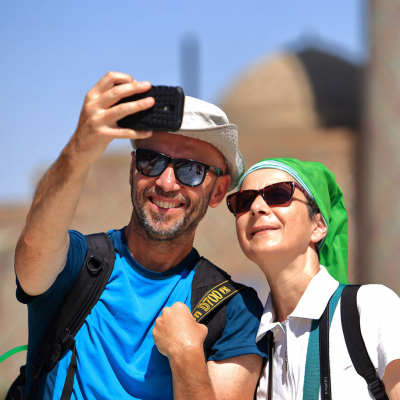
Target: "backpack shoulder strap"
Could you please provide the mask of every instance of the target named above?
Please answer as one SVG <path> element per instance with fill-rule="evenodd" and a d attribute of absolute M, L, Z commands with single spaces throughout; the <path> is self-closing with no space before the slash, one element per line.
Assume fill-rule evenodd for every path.
<path fill-rule="evenodd" d="M 205 258 L 201 257 L 192 284 L 192 291 L 191 304 L 192 314 L 195 318 L 197 322 L 200 322 L 206 325 L 208 329 L 208 333 L 204 343 L 204 349 L 207 360 L 215 343 L 222 335 L 225 325 L 225 312 L 227 301 L 233 297 L 239 291 L 248 287 L 239 283 L 232 281 L 230 275 L 216 266 Z"/>
<path fill-rule="evenodd" d="M 388 400 L 383 383 L 378 376 L 367 352 L 361 332 L 360 323 L 360 318 L 357 306 L 357 293 L 360 285 L 347 285 L 342 292 L 341 301 L 341 317 L 342 327 L 347 348 L 351 359 L 357 373 L 365 379 L 371 393 L 375 399 L 381 399 Z"/>
<path fill-rule="evenodd" d="M 112 273 L 115 257 L 114 249 L 110 239 L 106 233 L 101 233 L 86 236 L 88 249 L 85 260 L 77 279 L 53 317 L 41 340 L 32 371 L 32 385 L 28 399 L 36 399 L 42 373 L 51 371 L 67 349 L 72 349 L 73 355 L 67 374 L 67 384 L 72 385 L 70 389 L 72 393 L 73 380 L 76 368 L 75 343 L 74 337 L 81 327 L 102 293 Z"/>

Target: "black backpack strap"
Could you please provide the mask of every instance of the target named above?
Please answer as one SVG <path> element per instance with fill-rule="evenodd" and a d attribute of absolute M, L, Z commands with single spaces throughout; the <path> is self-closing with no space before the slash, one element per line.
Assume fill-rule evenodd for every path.
<path fill-rule="evenodd" d="M 102 293 L 111 275 L 115 259 L 115 252 L 110 239 L 106 233 L 100 233 L 86 236 L 88 249 L 84 263 L 76 281 L 56 312 L 45 332 L 40 343 L 38 352 L 32 370 L 32 386 L 27 400 L 36 400 L 39 393 L 40 380 L 44 372 L 48 372 L 52 370 L 65 351 L 69 348 L 73 353 L 67 373 L 67 378 L 61 399 L 69 399 L 72 393 L 72 389 L 76 367 L 76 354 L 74 337 L 81 327 Z"/>
<path fill-rule="evenodd" d="M 205 324 L 208 329 L 208 333 L 204 343 L 204 351 L 207 360 L 210 356 L 212 347 L 215 343 L 222 335 L 225 325 L 225 312 L 227 301 L 235 295 L 239 291 L 249 287 L 232 281 L 230 275 L 216 266 L 205 258 L 201 257 L 195 273 L 192 285 L 192 293 L 191 304 L 192 314 L 198 322 Z"/>
<path fill-rule="evenodd" d="M 26 383 L 26 378 L 25 373 L 26 365 L 24 365 L 20 367 L 20 374 L 12 384 L 9 389 L 6 396 L 5 400 L 23 400 L 23 395 L 21 391 L 21 389 Z"/>
<path fill-rule="evenodd" d="M 377 374 L 368 354 L 365 345 L 361 332 L 360 323 L 360 318 L 357 306 L 357 293 L 360 285 L 347 285 L 342 292 L 341 301 L 341 317 L 342 327 L 347 348 L 351 359 L 357 373 L 363 377 L 366 381 L 371 394 L 376 399 L 388 400 L 383 383 Z"/>

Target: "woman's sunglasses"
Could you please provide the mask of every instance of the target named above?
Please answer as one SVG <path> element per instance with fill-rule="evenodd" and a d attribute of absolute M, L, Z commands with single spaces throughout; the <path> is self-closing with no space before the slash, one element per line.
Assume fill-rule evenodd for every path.
<path fill-rule="evenodd" d="M 145 176 L 152 177 L 160 176 L 166 169 L 168 165 L 172 163 L 176 180 L 183 185 L 193 187 L 200 186 L 203 182 L 208 171 L 213 172 L 218 177 L 224 174 L 219 168 L 207 165 L 200 162 L 188 159 L 176 159 L 152 150 L 136 148 L 135 152 L 136 156 L 136 168 L 139 173 Z"/>
<path fill-rule="evenodd" d="M 273 184 L 265 187 L 259 190 L 244 190 L 231 194 L 227 196 L 227 205 L 231 213 L 237 214 L 249 211 L 253 203 L 260 194 L 268 206 L 279 206 L 284 205 L 292 199 L 295 189 L 298 188 L 306 197 L 308 199 L 310 198 L 306 191 L 297 183 L 288 181 L 289 182 L 282 182 Z"/>

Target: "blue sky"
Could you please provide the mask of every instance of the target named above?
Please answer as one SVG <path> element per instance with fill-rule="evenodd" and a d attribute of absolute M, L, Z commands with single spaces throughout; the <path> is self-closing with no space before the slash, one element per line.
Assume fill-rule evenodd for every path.
<path fill-rule="evenodd" d="M 85 94 L 109 69 L 128 73 L 138 80 L 148 80 L 155 84 L 181 85 L 179 44 L 188 34 L 197 37 L 200 45 L 200 98 L 216 103 L 223 92 L 250 65 L 279 51 L 294 47 L 304 40 L 329 44 L 355 62 L 366 60 L 368 55 L 366 25 L 366 0 L 267 0 L 249 1 L 205 0 L 201 1 L 183 0 L 164 1 L 158 0 L 40 0 L 34 1 L 2 0 L 0 4 L 0 130 L 0 205 L 30 201 L 40 169 L 48 167 L 56 158 L 74 131 Z M 111 145 L 110 152 L 130 147 L 126 140 Z"/>

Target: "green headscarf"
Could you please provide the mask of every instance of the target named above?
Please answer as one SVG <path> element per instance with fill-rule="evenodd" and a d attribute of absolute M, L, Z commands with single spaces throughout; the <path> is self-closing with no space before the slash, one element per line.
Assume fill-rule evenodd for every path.
<path fill-rule="evenodd" d="M 306 162 L 291 158 L 273 158 L 260 161 L 251 167 L 241 178 L 238 185 L 239 191 L 245 177 L 256 170 L 268 168 L 281 170 L 291 175 L 310 196 L 315 201 L 321 212 L 328 229 L 327 234 L 320 246 L 320 263 L 325 266 L 331 275 L 341 283 L 348 283 L 347 273 L 348 265 L 348 232 L 347 234 L 348 222 L 347 213 L 344 202 L 343 194 L 336 181 L 334 174 L 321 163 L 313 162 Z"/>

